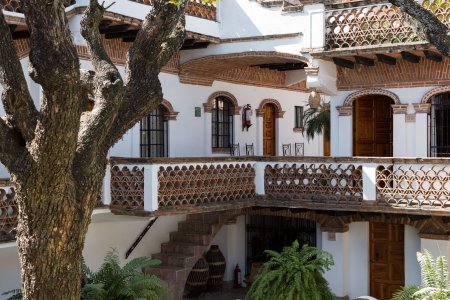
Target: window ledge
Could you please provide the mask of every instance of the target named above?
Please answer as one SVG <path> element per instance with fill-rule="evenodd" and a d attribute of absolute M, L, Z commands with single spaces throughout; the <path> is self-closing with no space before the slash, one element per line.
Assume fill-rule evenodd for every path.
<path fill-rule="evenodd" d="M 293 132 L 298 132 L 303 133 L 304 131 L 304 127 L 294 127 L 293 130 Z"/>

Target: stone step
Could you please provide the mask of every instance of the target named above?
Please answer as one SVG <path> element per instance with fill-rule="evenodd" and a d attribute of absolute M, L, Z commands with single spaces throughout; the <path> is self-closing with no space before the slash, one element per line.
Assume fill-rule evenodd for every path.
<path fill-rule="evenodd" d="M 176 242 L 170 241 L 172 242 L 162 243 L 161 246 L 161 252 L 164 253 L 180 253 L 194 256 L 198 257 L 202 256 L 206 248 L 205 246 L 194 243 L 190 243 Z"/>
<path fill-rule="evenodd" d="M 212 240 L 212 238 L 210 234 L 206 234 L 189 232 L 181 232 L 177 231 L 175 232 L 171 232 L 170 235 L 170 241 L 179 242 L 192 243 L 206 246 L 210 244 Z"/>
<path fill-rule="evenodd" d="M 205 223 L 201 221 L 194 221 L 190 220 L 192 221 L 183 221 L 178 223 L 178 230 L 181 232 L 193 232 L 205 234 L 211 234 L 216 232 L 222 227 L 218 224 L 211 224 Z"/>
<path fill-rule="evenodd" d="M 191 268 L 195 264 L 197 260 L 196 257 L 190 254 L 171 252 L 164 252 L 160 253 L 152 254 L 152 258 L 158 259 L 160 260 L 165 264 L 172 266 L 174 266 L 186 268 Z"/>
<path fill-rule="evenodd" d="M 143 269 L 143 273 L 148 274 L 152 274 L 164 280 L 170 284 L 172 282 L 177 282 L 178 280 L 183 278 L 183 276 L 187 275 L 187 269 L 182 267 L 173 266 L 165 264 L 162 264 L 157 266 L 147 267 Z"/>

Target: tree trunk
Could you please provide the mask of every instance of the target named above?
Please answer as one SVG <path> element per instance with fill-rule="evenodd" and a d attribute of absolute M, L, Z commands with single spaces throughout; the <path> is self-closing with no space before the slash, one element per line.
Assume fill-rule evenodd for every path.
<path fill-rule="evenodd" d="M 92 198 L 97 199 L 100 191 L 105 165 L 95 167 L 87 174 L 77 174 L 78 180 L 74 179 L 71 173 L 58 172 L 56 166 L 40 167 L 41 173 L 34 171 L 30 172 L 31 176 L 23 180 L 17 180 L 17 193 L 20 206 L 17 237 L 21 267 L 21 272 L 23 299 L 80 299 L 80 286 L 82 275 L 82 253 L 92 211 L 96 202 Z M 53 169 L 54 176 L 48 176 Z M 47 176 L 39 176 L 46 173 Z"/>

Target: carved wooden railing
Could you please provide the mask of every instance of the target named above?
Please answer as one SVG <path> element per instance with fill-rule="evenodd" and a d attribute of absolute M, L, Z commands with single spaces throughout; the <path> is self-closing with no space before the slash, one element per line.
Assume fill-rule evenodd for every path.
<path fill-rule="evenodd" d="M 330 10 L 326 12 L 326 46 L 327 50 L 334 50 L 358 47 L 371 47 L 386 46 L 405 43 L 424 42 L 417 35 L 398 8 L 389 4 L 382 4 L 335 10 Z M 450 26 L 450 6 L 447 1 L 437 0 L 425 0 L 422 5 L 431 11 L 442 21 L 448 26 Z"/>

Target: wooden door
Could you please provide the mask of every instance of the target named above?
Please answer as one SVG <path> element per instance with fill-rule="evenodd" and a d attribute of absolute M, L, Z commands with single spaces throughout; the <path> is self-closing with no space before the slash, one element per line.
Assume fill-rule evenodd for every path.
<path fill-rule="evenodd" d="M 393 294 L 404 285 L 404 225 L 400 224 L 376 223 L 370 223 L 370 295 L 380 300 L 387 300 L 391 299 Z"/>
<path fill-rule="evenodd" d="M 392 156 L 392 111 L 391 107 L 392 101 L 389 97 L 383 96 L 368 96 L 360 98 L 355 101 L 354 110 L 353 128 L 354 138 L 354 156 L 370 156 L 385 157 Z"/>
<path fill-rule="evenodd" d="M 275 132 L 276 134 L 275 121 L 275 109 L 274 105 L 270 104 L 266 104 L 264 107 L 263 128 L 263 155 L 272 156 L 276 156 L 276 137 Z"/>

